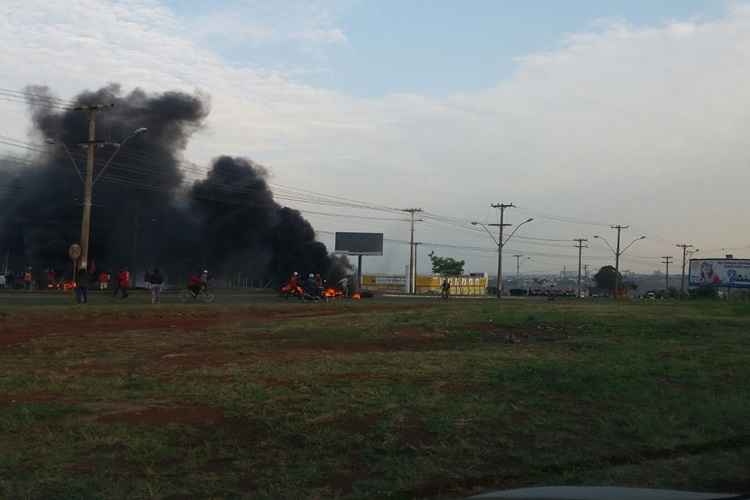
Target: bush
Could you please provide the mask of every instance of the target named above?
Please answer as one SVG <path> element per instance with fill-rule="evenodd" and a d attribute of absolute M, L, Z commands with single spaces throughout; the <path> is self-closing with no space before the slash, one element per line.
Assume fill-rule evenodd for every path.
<path fill-rule="evenodd" d="M 718 299 L 718 291 L 716 287 L 710 286 L 702 286 L 690 290 L 689 293 L 690 298 L 695 299 Z"/>

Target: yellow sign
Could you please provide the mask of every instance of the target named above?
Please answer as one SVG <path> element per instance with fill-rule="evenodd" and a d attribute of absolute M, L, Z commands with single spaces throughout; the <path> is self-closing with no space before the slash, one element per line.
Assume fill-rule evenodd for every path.
<path fill-rule="evenodd" d="M 488 278 L 485 276 L 457 276 L 447 278 L 450 285 L 450 295 L 487 295 Z M 362 275 L 362 286 L 372 291 L 399 293 L 404 292 L 406 285 L 405 277 L 402 275 Z M 416 276 L 416 292 L 419 294 L 440 294 L 444 277 L 436 276 Z"/>
<path fill-rule="evenodd" d="M 488 284 L 488 277 L 461 276 L 447 277 L 450 288 L 450 295 L 485 295 Z M 440 293 L 444 278 L 439 276 L 418 276 L 416 280 L 416 289 L 417 293 Z"/>

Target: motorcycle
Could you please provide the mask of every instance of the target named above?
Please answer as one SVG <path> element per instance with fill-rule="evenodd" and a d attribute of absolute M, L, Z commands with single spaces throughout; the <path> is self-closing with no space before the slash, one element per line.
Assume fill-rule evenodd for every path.
<path fill-rule="evenodd" d="M 301 300 L 306 296 L 303 289 L 301 286 L 287 283 L 281 287 L 280 292 L 280 296 L 288 300 L 290 298 L 297 298 Z"/>

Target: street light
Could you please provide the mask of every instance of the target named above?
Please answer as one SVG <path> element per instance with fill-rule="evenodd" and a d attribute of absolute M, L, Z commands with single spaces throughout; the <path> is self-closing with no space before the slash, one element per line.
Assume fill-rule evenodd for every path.
<path fill-rule="evenodd" d="M 107 161 L 102 169 L 95 179 L 93 178 L 94 160 L 94 147 L 106 144 L 95 140 L 95 128 L 93 118 L 93 110 L 89 115 L 89 140 L 81 145 L 88 146 L 88 154 L 85 174 L 85 177 L 81 175 L 78 165 L 65 143 L 51 139 L 45 140 L 49 144 L 58 144 L 62 146 L 75 168 L 76 172 L 84 185 L 84 201 L 83 205 L 80 243 L 81 247 L 80 268 L 84 270 L 87 269 L 88 259 L 88 251 L 90 235 L 90 224 L 93 188 L 94 183 L 100 178 L 124 144 L 131 139 L 148 131 L 143 127 L 135 129 L 132 133 L 125 137 L 121 143 L 105 143 L 116 146 L 115 150 Z"/>
<path fill-rule="evenodd" d="M 67 155 L 71 162 L 73 166 L 75 171 L 82 183 L 84 183 L 84 180 L 81 174 L 77 163 L 70 152 L 66 144 L 62 142 L 58 142 L 54 139 L 48 138 L 44 141 L 50 145 L 60 145 L 63 149 Z"/>
<path fill-rule="evenodd" d="M 528 218 L 528 219 L 517 225 L 508 237 L 503 241 L 503 228 L 506 226 L 510 226 L 512 224 L 488 224 L 490 226 L 499 228 L 499 234 L 498 239 L 494 236 L 485 224 L 476 221 L 472 221 L 471 224 L 475 226 L 481 226 L 490 236 L 492 240 L 498 247 L 498 269 L 496 283 L 496 292 L 498 299 L 501 297 L 502 291 L 502 252 L 503 248 L 513 236 L 520 228 L 522 226 L 534 220 L 533 218 Z"/>
<path fill-rule="evenodd" d="M 92 184 L 95 184 L 102 176 L 120 150 L 127 142 L 133 138 L 146 132 L 148 128 L 142 127 L 134 131 L 129 135 L 120 143 L 110 143 L 116 147 L 116 148 L 97 176 L 93 180 Z"/>
<path fill-rule="evenodd" d="M 636 238 L 621 250 L 620 249 L 620 229 L 624 228 L 624 226 L 612 226 L 618 230 L 617 249 L 613 248 L 611 244 L 602 236 L 598 235 L 594 235 L 593 238 L 599 239 L 603 241 L 609 248 L 615 256 L 616 284 L 618 291 L 621 285 L 620 281 L 619 266 L 619 262 L 620 258 L 632 245 L 641 240 L 646 239 L 646 235 L 641 235 L 640 237 Z"/>

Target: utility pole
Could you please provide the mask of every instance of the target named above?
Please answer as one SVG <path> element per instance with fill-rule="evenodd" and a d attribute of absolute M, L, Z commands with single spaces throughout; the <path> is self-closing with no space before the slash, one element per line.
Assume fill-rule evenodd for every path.
<path fill-rule="evenodd" d="M 664 263 L 666 267 L 665 272 L 665 289 L 668 294 L 669 290 L 669 266 L 673 261 L 673 257 L 671 256 L 664 256 L 661 258 L 665 259 L 661 262 Z"/>
<path fill-rule="evenodd" d="M 525 256 L 520 254 L 516 254 L 512 256 L 517 259 L 516 260 L 516 280 L 519 281 L 520 279 L 520 259 Z"/>
<path fill-rule="evenodd" d="M 683 251 L 682 265 L 681 280 L 681 285 L 680 290 L 682 296 L 685 292 L 685 278 L 686 264 L 688 248 L 692 248 L 694 246 L 691 244 L 682 243 L 684 244 L 677 244 L 676 247 L 681 248 Z"/>
<path fill-rule="evenodd" d="M 582 290 L 581 291 L 582 252 L 582 248 L 588 248 L 588 245 L 584 244 L 589 241 L 585 238 L 576 238 L 572 241 L 576 242 L 575 248 L 578 248 L 578 264 L 577 287 L 577 295 L 580 299 Z"/>
<path fill-rule="evenodd" d="M 620 289 L 622 284 L 621 283 L 619 271 L 619 262 L 621 254 L 620 248 L 621 242 L 621 230 L 630 228 L 628 227 L 630 226 L 616 225 L 610 227 L 617 230 L 617 236 L 616 251 L 615 255 L 616 259 L 615 265 L 616 273 L 616 294 Z"/>
<path fill-rule="evenodd" d="M 417 289 L 416 286 L 416 282 L 418 274 L 418 247 L 423 243 L 421 242 L 414 242 L 414 293 L 416 294 Z"/>
<path fill-rule="evenodd" d="M 409 271 L 409 280 L 410 284 L 409 289 L 409 294 L 416 294 L 416 289 L 415 282 L 416 276 L 415 271 L 415 263 L 416 257 L 415 253 L 414 237 L 415 223 L 418 219 L 415 219 L 415 214 L 424 211 L 420 208 L 410 208 L 404 209 L 402 211 L 410 214 L 410 224 L 411 228 L 410 233 L 410 248 Z"/>
<path fill-rule="evenodd" d="M 83 209 L 81 227 L 81 253 L 79 270 L 86 272 L 89 255 L 89 248 L 92 199 L 95 150 L 96 146 L 104 141 L 96 141 L 96 113 L 104 109 L 112 107 L 112 105 L 89 105 L 73 108 L 77 111 L 86 111 L 88 119 L 88 139 L 85 143 L 87 146 L 87 158 L 86 169 L 84 179 L 84 194 Z"/>
<path fill-rule="evenodd" d="M 506 204 L 502 203 L 498 203 L 489 205 L 496 209 L 500 209 L 500 224 L 488 224 L 492 227 L 499 227 L 498 250 L 498 255 L 497 278 L 496 283 L 497 293 L 497 297 L 501 299 L 502 293 L 502 251 L 504 246 L 503 237 L 503 233 L 504 227 L 512 225 L 504 223 L 504 211 L 508 208 L 516 208 L 513 203 Z"/>

